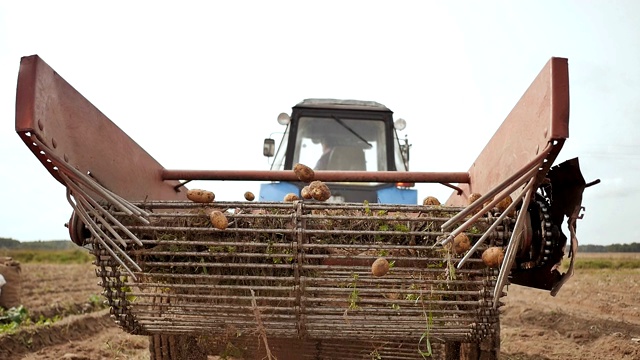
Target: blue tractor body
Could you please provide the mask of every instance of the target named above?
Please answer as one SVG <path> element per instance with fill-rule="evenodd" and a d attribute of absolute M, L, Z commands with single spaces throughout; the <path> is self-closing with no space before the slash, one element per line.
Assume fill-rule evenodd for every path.
<path fill-rule="evenodd" d="M 278 122 L 286 126 L 282 139 L 276 152 L 274 139 L 265 139 L 264 156 L 274 157 L 271 170 L 292 170 L 296 163 L 300 163 L 313 168 L 317 171 L 408 171 L 409 145 L 407 140 L 400 141 L 397 131 L 404 128 L 404 119 L 394 122 L 392 111 L 380 103 L 368 101 L 325 99 L 307 99 L 293 107 L 291 115 L 282 113 L 278 118 Z M 359 202 L 403 204 L 417 204 L 417 191 L 411 188 L 414 184 L 368 183 L 355 183 L 336 182 L 328 183 L 332 196 L 328 201 L 333 202 Z M 260 185 L 259 201 L 281 201 L 289 192 L 299 196 L 301 189 L 307 184 L 300 182 L 275 182 Z"/>

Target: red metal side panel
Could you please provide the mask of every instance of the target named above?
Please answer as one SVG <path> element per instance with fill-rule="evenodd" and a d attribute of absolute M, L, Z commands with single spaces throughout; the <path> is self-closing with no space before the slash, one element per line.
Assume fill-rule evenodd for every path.
<path fill-rule="evenodd" d="M 128 200 L 161 199 L 184 199 L 187 191 L 176 192 L 173 188 L 177 181 L 163 181 L 161 176 L 163 167 L 144 150 L 36 55 L 22 58 L 18 78 L 16 108 L 16 131 L 47 169 L 58 181 L 62 181 L 53 164 L 46 161 L 49 154 L 65 161 L 84 173 L 90 172 L 100 184 Z M 30 136 L 34 136 L 45 145 L 45 149 L 35 146 Z"/>
<path fill-rule="evenodd" d="M 564 141 L 568 136 L 569 110 L 569 95 L 568 62 L 565 58 L 551 58 L 518 102 L 478 157 L 469 170 L 470 183 L 458 185 L 465 191 L 459 196 L 455 191 L 447 201 L 448 205 L 466 206 L 468 202 L 468 196 L 472 193 L 484 194 L 524 166 L 530 161 L 552 141 L 559 141 L 550 154 L 542 171 L 546 173 L 560 150 Z"/>

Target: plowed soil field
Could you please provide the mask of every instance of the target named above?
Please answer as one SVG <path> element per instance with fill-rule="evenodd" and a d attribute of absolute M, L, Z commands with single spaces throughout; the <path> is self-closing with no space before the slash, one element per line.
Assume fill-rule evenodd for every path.
<path fill-rule="evenodd" d="M 573 279 L 567 283 L 556 297 L 551 297 L 548 292 L 512 285 L 508 287 L 501 319 L 501 359 L 640 359 L 640 269 L 578 269 Z M 107 310 L 97 306 L 96 296 L 101 292 L 93 265 L 60 265 L 22 264 L 23 289 L 22 299 L 32 318 L 52 318 L 57 315 L 63 318 L 50 325 L 35 325 L 22 328 L 15 333 L 0 335 L 0 359 L 149 359 L 147 337 L 128 335 L 112 323 Z M 640 258 L 640 254 L 628 255 Z"/>

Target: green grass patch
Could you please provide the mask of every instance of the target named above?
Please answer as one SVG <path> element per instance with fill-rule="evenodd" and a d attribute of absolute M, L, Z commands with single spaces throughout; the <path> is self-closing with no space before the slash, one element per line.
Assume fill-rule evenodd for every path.
<path fill-rule="evenodd" d="M 76 264 L 89 263 L 95 259 L 86 249 L 76 248 L 77 249 L 63 250 L 36 250 L 14 249 L 4 249 L 0 250 L 0 256 L 6 256 L 11 257 L 21 263 L 41 263 L 64 264 Z"/>

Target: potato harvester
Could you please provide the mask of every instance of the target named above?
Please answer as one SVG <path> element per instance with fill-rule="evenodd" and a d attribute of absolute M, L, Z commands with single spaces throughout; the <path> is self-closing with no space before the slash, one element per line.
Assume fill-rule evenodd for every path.
<path fill-rule="evenodd" d="M 36 55 L 21 59 L 17 89 L 16 132 L 47 170 L 64 187 L 73 212 L 68 224 L 71 240 L 95 254 L 96 273 L 115 322 L 127 332 L 150 337 L 151 359 L 205 359 L 210 355 L 256 359 L 344 359 L 497 358 L 499 351 L 499 312 L 508 283 L 544 289 L 554 295 L 573 273 L 573 260 L 577 251 L 576 222 L 581 216 L 582 192 L 588 185 L 581 174 L 577 158 L 552 166 L 569 134 L 569 84 L 567 59 L 551 57 L 467 172 L 411 172 L 389 166 L 384 170 L 317 170 L 314 177 L 334 190 L 345 184 L 398 188 L 410 183 L 440 183 L 453 188 L 453 193 L 443 205 L 400 204 L 367 199 L 360 201 L 326 202 L 305 200 L 286 202 L 269 200 L 198 203 L 186 199 L 188 180 L 259 181 L 303 186 L 291 169 L 291 159 L 277 170 L 167 170 Z M 380 109 L 350 102 L 314 102 L 327 119 L 357 121 Z M 488 267 L 480 257 L 488 247 L 500 247 L 505 257 L 498 268 Z M 207 215 L 213 210 L 224 212 L 230 223 L 226 229 L 213 228 Z M 370 265 L 382 256 L 391 266 L 384 276 L 373 276 Z M 466 234 L 472 246 L 458 254 L 451 245 L 458 234 Z M 566 274 L 558 269 L 568 247 L 571 260 Z M 509 196 L 514 202 L 500 212 L 496 205 Z M 409 150 L 394 143 L 383 151 Z M 483 195 L 469 205 L 471 193 Z M 357 141 L 374 144 L 363 135 Z M 560 229 L 566 220 L 568 237 Z M 389 145 L 399 139 L 387 137 Z M 355 134 L 357 125 L 348 126 Z"/>

